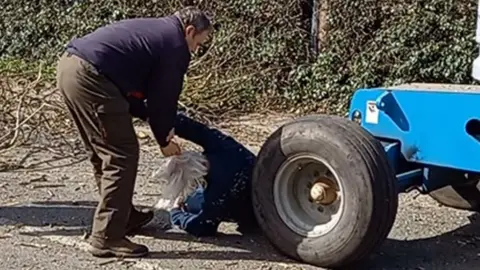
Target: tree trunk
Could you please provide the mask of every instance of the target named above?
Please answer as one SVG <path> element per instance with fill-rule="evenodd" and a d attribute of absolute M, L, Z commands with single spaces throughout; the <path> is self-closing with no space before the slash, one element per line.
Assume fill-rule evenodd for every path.
<path fill-rule="evenodd" d="M 317 12 L 318 28 L 317 34 L 318 44 L 317 50 L 320 51 L 323 46 L 324 45 L 325 45 L 328 32 L 329 28 L 328 22 L 329 0 L 316 0 L 320 2 L 318 6 L 319 7 L 319 11 Z"/>

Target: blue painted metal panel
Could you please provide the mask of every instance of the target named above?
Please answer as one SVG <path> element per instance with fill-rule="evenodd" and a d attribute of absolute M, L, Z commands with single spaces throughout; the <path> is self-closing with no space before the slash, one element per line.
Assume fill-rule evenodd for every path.
<path fill-rule="evenodd" d="M 480 80 L 480 56 L 476 56 L 478 57 L 473 61 L 472 70 L 472 76 L 476 81 Z M 476 34 L 475 39 L 477 47 L 478 49 L 480 46 L 480 1 L 478 1 L 477 7 L 477 11 Z"/>
<path fill-rule="evenodd" d="M 360 111 L 361 117 L 361 125 L 376 137 L 399 141 L 401 146 L 401 153 L 408 161 L 426 165 L 432 165 L 476 172 L 480 172 L 480 141 L 467 133 L 466 126 L 469 120 L 476 119 L 480 120 L 480 92 L 437 89 L 407 89 L 395 90 L 382 88 L 370 89 L 360 89 L 355 92 L 351 101 L 349 117 L 353 119 Z"/>
<path fill-rule="evenodd" d="M 425 181 L 425 178 L 423 174 L 424 168 L 418 168 L 410 165 L 402 156 L 399 142 L 381 142 L 384 147 L 385 153 L 391 168 L 393 169 L 397 177 L 398 183 L 398 193 L 409 191 L 412 187 L 422 187 Z"/>
<path fill-rule="evenodd" d="M 393 143 L 383 143 L 385 152 L 390 166 L 396 174 L 401 172 L 400 165 L 400 157 L 401 159 L 400 150 L 400 145 L 397 141 Z"/>
<path fill-rule="evenodd" d="M 417 170 L 408 171 L 397 175 L 398 184 L 398 188 L 397 192 L 404 192 L 409 191 L 409 189 L 416 186 L 420 186 L 424 180 L 424 170 L 422 169 L 415 169 Z"/>

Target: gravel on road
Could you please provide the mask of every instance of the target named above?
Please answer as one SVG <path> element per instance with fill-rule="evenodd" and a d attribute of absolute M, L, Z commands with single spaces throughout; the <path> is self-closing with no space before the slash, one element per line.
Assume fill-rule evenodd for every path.
<path fill-rule="evenodd" d="M 97 197 L 89 163 L 85 159 L 77 161 L 72 158 L 61 159 L 52 152 L 40 152 L 27 156 L 29 149 L 19 148 L 0 156 L 0 164 L 13 164 L 25 158 L 24 168 L 0 173 L 0 269 L 143 269 L 249 269 L 320 269 L 290 260 L 276 251 L 263 236 L 242 236 L 235 231 L 236 225 L 229 223 L 222 224 L 218 236 L 211 238 L 195 238 L 175 229 L 164 232 L 150 227 L 143 233 L 134 237 L 135 241 L 148 245 L 152 253 L 147 259 L 97 259 L 87 254 L 84 234 L 89 228 Z M 480 268 L 480 215 L 440 206 L 429 197 L 412 193 L 400 195 L 399 210 L 394 228 L 380 250 L 371 256 L 370 260 L 358 269 L 421 270 L 471 270 Z M 283 122 L 290 120 L 291 116 L 258 116 L 241 117 L 233 121 L 217 124 L 221 128 L 232 135 L 256 152 L 269 134 Z M 141 160 L 134 199 L 137 205 L 150 206 L 155 202 L 158 192 L 151 176 L 162 156 L 151 137 L 142 140 Z M 150 135 L 148 128 L 138 127 L 139 132 Z M 188 149 L 194 146 L 184 144 Z"/>

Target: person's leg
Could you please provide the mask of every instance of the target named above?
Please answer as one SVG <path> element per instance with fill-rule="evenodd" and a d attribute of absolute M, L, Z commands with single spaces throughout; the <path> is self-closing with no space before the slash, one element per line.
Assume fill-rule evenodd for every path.
<path fill-rule="evenodd" d="M 102 160 L 98 156 L 94 150 L 91 144 L 88 136 L 86 132 L 82 126 L 82 122 L 76 112 L 74 104 L 70 103 L 67 94 L 63 90 L 63 88 L 60 88 L 60 91 L 64 99 L 65 104 L 70 116 L 74 123 L 80 136 L 82 142 L 89 157 L 89 160 L 93 166 L 93 173 L 97 188 L 97 192 L 100 194 L 101 185 L 102 167 Z"/>
<path fill-rule="evenodd" d="M 232 189 L 230 209 L 231 216 L 233 222 L 237 223 L 237 231 L 243 234 L 255 234 L 259 232 L 259 226 L 256 218 L 254 213 L 252 197 L 251 196 L 251 174 L 249 168 L 244 171 L 240 172 L 238 176 L 235 179 L 235 183 Z"/>
<path fill-rule="evenodd" d="M 251 154 L 245 152 L 242 154 L 238 154 L 238 158 L 244 160 L 244 167 L 238 172 L 237 172 L 233 178 L 233 184 L 229 196 L 229 210 L 231 221 L 237 223 L 238 227 L 237 230 L 243 234 L 257 233 L 259 228 L 254 212 L 253 207 L 251 193 L 251 180 L 255 157 Z"/>
<path fill-rule="evenodd" d="M 154 214 L 153 211 L 149 210 L 145 211 L 146 210 L 140 210 L 136 209 L 136 207 L 131 204 L 131 209 L 129 219 L 127 225 L 126 231 L 126 235 L 132 236 L 133 235 L 138 232 L 141 228 L 149 223 L 154 218 Z"/>
<path fill-rule="evenodd" d="M 59 62 L 58 69 L 58 87 L 64 95 L 68 106 L 82 137 L 87 145 L 90 145 L 94 153 L 92 162 L 96 173 L 95 178 L 100 180 L 100 190 L 101 198 L 96 210 L 92 230 L 92 255 L 140 256 L 147 254 L 148 250 L 145 246 L 133 244 L 125 238 L 126 229 L 131 209 L 131 203 L 137 170 L 138 156 L 138 142 L 135 135 L 129 111 L 128 103 L 121 95 L 119 90 L 110 82 L 86 62 L 74 56 L 64 55 Z M 101 160 L 101 177 L 98 173 L 99 163 L 97 157 Z"/>
<path fill-rule="evenodd" d="M 140 210 L 136 209 L 132 204 L 130 214 L 127 225 L 126 232 L 127 235 L 133 235 L 142 227 L 147 224 L 152 220 L 154 215 L 152 211 L 147 211 L 147 212 Z M 88 144 L 87 149 L 92 149 L 88 151 L 89 153 L 89 159 L 93 167 L 94 178 L 96 183 L 98 195 L 101 196 L 101 179 L 103 174 L 102 169 L 102 159 L 93 151 L 93 147 Z"/>
<path fill-rule="evenodd" d="M 91 151 L 90 157 L 90 161 L 93 166 L 93 171 L 97 189 L 98 194 L 101 195 L 101 178 L 103 173 L 102 170 L 102 159 L 94 152 L 96 151 Z"/>
<path fill-rule="evenodd" d="M 133 235 L 142 227 L 147 224 L 152 220 L 154 215 L 152 211 L 144 211 L 136 209 L 132 203 L 130 213 L 126 229 L 126 235 Z M 102 160 L 93 150 L 90 154 L 90 161 L 94 168 L 94 177 L 96 182 L 98 194 L 101 196 L 101 179 L 103 174 L 102 169 Z"/>

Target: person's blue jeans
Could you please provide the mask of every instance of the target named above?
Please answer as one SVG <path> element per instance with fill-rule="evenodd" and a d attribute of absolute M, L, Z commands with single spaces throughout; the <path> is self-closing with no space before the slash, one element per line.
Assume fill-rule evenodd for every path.
<path fill-rule="evenodd" d="M 203 187 L 198 187 L 192 194 L 188 195 L 186 199 L 185 198 L 186 210 L 187 211 L 194 214 L 199 214 L 202 208 L 204 201 L 204 191 Z"/>

